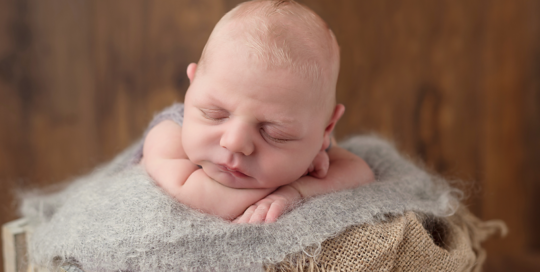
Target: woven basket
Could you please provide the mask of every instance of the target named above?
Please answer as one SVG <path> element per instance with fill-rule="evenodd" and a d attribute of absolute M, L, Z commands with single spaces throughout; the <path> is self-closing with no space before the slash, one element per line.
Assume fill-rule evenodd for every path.
<path fill-rule="evenodd" d="M 283 262 L 276 264 L 269 264 L 265 266 L 267 272 L 284 271 L 298 272 L 303 271 L 313 272 L 318 271 L 473 271 L 481 271 L 486 255 L 480 243 L 496 232 L 506 234 L 506 226 L 500 221 L 495 221 L 482 222 L 462 206 L 455 215 L 447 218 L 437 219 L 408 212 L 402 216 L 394 217 L 374 225 L 367 224 L 351 227 L 339 235 L 322 243 L 321 248 L 309 248 L 300 253 L 288 256 Z"/>

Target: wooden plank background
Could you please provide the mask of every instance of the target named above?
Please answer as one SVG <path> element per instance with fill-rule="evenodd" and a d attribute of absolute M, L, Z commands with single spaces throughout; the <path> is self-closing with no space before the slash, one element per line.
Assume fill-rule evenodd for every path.
<path fill-rule="evenodd" d="M 486 244 L 489 256 L 486 271 L 540 271 L 540 135 L 540 1 L 532 0 L 377 0 L 302 0 L 324 18 L 335 32 L 342 50 L 342 61 L 337 100 L 347 106 L 347 112 L 337 128 L 338 139 L 353 133 L 377 133 L 395 141 L 402 151 L 448 178 L 463 180 L 458 186 L 467 190 L 467 205 L 482 219 L 504 219 L 511 230 L 506 238 L 492 240 Z M 189 83 L 184 71 L 188 64 L 197 61 L 210 31 L 222 15 L 241 1 L 237 0 L 116 0 L 0 0 L 0 185 L 0 224 L 17 218 L 15 192 L 25 188 L 41 187 L 77 176 L 108 160 L 139 137 L 153 113 L 175 101 L 181 101 Z"/>

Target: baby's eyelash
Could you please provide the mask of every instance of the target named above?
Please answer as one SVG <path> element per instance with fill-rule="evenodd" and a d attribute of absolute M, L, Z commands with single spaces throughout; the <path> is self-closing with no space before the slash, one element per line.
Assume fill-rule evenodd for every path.
<path fill-rule="evenodd" d="M 265 131 L 263 130 L 265 129 L 261 129 L 262 133 L 268 138 L 272 141 L 278 143 L 284 143 L 288 141 L 288 139 L 285 139 L 275 138 L 271 136 Z"/>
<path fill-rule="evenodd" d="M 221 116 L 217 118 L 210 116 L 206 111 L 201 109 L 202 110 L 200 110 L 204 118 L 212 121 L 220 121 L 228 117 L 225 116 L 221 117 Z"/>
<path fill-rule="evenodd" d="M 224 119 L 224 117 L 222 118 L 214 118 L 209 116 L 205 114 L 203 114 L 204 118 L 208 119 L 209 120 L 216 121 L 220 121 Z"/>

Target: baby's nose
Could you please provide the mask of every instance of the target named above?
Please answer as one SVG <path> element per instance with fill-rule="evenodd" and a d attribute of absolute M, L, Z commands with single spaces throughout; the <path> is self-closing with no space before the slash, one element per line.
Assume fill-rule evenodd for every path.
<path fill-rule="evenodd" d="M 254 150 L 254 145 L 250 129 L 248 126 L 239 122 L 237 123 L 232 123 L 225 131 L 222 136 L 220 140 L 220 145 L 225 148 L 234 153 L 241 153 L 246 156 L 248 156 L 252 154 Z"/>

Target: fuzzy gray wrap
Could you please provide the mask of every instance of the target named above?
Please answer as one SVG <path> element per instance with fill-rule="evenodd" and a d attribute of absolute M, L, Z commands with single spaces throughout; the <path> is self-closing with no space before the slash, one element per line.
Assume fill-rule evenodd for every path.
<path fill-rule="evenodd" d="M 459 191 L 449 186 L 445 180 L 429 174 L 402 157 L 391 144 L 376 137 L 359 135 L 339 144 L 363 158 L 374 170 L 377 182 L 351 190 L 337 192 L 309 199 L 279 219 L 276 223 L 261 225 L 237 225 L 193 210 L 176 201 L 160 190 L 140 166 L 124 167 L 137 151 L 141 142 L 120 154 L 115 160 L 97 169 L 89 175 L 77 178 L 59 193 L 45 195 L 34 194 L 26 196 L 23 201 L 22 214 L 33 221 L 35 229 L 31 242 L 30 254 L 34 263 L 46 266 L 54 266 L 53 259 L 76 260 L 85 271 L 261 271 L 263 262 L 276 263 L 282 261 L 287 254 L 301 251 L 309 246 L 319 246 L 323 241 L 336 235 L 351 225 L 377 222 L 387 215 L 398 215 L 410 210 L 437 216 L 446 216 L 452 214 L 458 206 Z"/>

